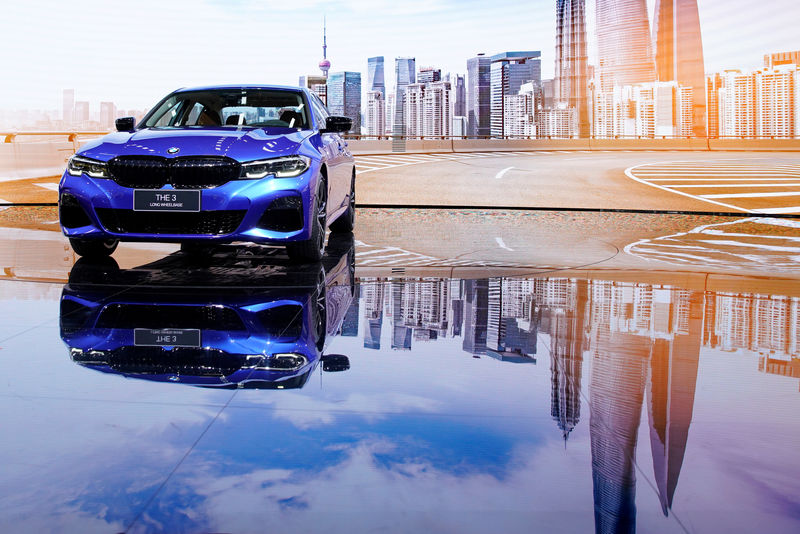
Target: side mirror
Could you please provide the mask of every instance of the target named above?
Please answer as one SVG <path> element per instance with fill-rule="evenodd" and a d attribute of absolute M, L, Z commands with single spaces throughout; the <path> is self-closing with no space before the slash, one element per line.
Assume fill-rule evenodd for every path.
<path fill-rule="evenodd" d="M 323 372 L 339 372 L 349 370 L 350 366 L 349 358 L 346 355 L 332 354 L 321 356 L 322 368 Z"/>
<path fill-rule="evenodd" d="M 121 118 L 117 118 L 115 122 L 116 130 L 120 132 L 128 132 L 133 130 L 135 126 L 135 117 L 123 117 Z"/>
<path fill-rule="evenodd" d="M 352 127 L 352 119 L 341 116 L 328 116 L 326 120 L 325 128 L 320 133 L 341 133 L 349 131 Z"/>

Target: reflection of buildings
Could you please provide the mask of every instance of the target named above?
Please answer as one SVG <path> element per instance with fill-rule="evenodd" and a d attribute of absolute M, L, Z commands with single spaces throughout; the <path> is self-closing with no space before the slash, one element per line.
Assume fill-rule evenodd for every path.
<path fill-rule="evenodd" d="M 588 281 L 579 280 L 572 284 L 573 289 L 568 306 L 553 306 L 548 309 L 547 319 L 542 319 L 542 329 L 547 324 L 551 342 L 551 415 L 558 425 L 566 442 L 570 433 L 580 421 L 580 392 L 582 375 L 583 353 L 588 347 L 588 339 L 586 335 L 588 304 Z"/>
<path fill-rule="evenodd" d="M 593 365 L 590 387 L 591 416 L 590 425 L 592 448 L 596 527 L 597 532 L 635 531 L 635 451 L 642 403 L 646 391 L 654 474 L 663 512 L 668 515 L 677 484 L 686 446 L 694 399 L 700 348 L 703 337 L 704 299 L 702 294 L 640 285 L 617 285 L 605 282 L 597 282 L 593 284 L 592 329 Z"/>

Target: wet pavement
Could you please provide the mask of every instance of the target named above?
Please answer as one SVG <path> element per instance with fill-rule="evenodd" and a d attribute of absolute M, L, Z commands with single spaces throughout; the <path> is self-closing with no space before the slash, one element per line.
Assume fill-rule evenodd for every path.
<path fill-rule="evenodd" d="M 800 223 L 793 219 L 543 213 L 538 214 L 427 210 L 360 210 L 356 236 L 332 237 L 321 265 L 290 265 L 279 249 L 228 245 L 203 258 L 187 257 L 171 245 L 122 245 L 109 262 L 76 261 L 45 208 L 0 211 L 0 363 L 2 367 L 0 529 L 4 532 L 797 532 L 800 527 L 800 296 Z"/>

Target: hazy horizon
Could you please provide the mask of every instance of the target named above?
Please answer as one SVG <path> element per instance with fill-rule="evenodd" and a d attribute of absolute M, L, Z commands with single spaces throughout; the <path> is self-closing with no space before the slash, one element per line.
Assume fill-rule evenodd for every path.
<path fill-rule="evenodd" d="M 63 89 L 75 89 L 77 100 L 90 101 L 94 109 L 100 101 L 112 101 L 124 109 L 145 109 L 176 87 L 225 83 L 272 83 L 296 85 L 300 75 L 320 73 L 317 64 L 322 56 L 322 19 L 327 16 L 328 52 L 332 72 L 345 70 L 366 73 L 367 57 L 384 55 L 387 89 L 393 88 L 395 56 L 413 56 L 418 66 L 434 66 L 450 73 L 466 73 L 466 60 L 480 52 L 492 54 L 508 50 L 541 50 L 543 79 L 552 77 L 555 41 L 555 0 L 533 0 L 522 7 L 519 2 L 500 0 L 488 6 L 480 1 L 408 0 L 399 5 L 387 0 L 348 0 L 333 2 L 298 0 L 289 5 L 271 1 L 241 0 L 178 1 L 167 4 L 150 0 L 129 4 L 112 4 L 91 0 L 77 4 L 34 1 L 8 5 L 0 22 L 0 44 L 7 52 L 3 62 L 5 78 L 12 81 L 0 87 L 0 109 L 60 109 Z M 776 25 L 774 20 L 800 20 L 800 7 L 789 0 L 770 0 L 770 11 L 752 9 L 752 0 L 698 0 L 707 73 L 732 68 L 758 68 L 765 53 L 800 49 L 795 26 L 788 22 Z M 587 29 L 590 45 L 590 63 L 594 63 L 594 0 L 587 0 Z M 652 22 L 655 0 L 647 0 Z"/>

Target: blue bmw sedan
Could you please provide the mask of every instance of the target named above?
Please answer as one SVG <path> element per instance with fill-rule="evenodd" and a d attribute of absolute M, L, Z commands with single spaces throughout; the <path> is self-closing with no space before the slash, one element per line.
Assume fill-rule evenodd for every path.
<path fill-rule="evenodd" d="M 341 134 L 351 129 L 351 118 L 332 116 L 315 93 L 299 87 L 261 86 L 214 86 L 178 90 L 165 97 L 136 125 L 133 118 L 116 119 L 116 132 L 83 146 L 70 160 L 59 185 L 59 210 L 61 227 L 77 255 L 92 257 L 111 255 L 120 241 L 177 242 L 186 253 L 196 253 L 213 244 L 241 241 L 273 245 L 285 245 L 290 258 L 301 262 L 318 261 L 324 253 L 326 231 L 349 232 L 354 228 L 355 206 L 355 165 Z"/>

